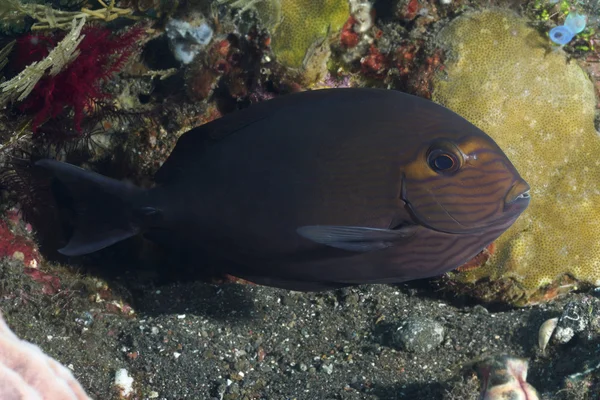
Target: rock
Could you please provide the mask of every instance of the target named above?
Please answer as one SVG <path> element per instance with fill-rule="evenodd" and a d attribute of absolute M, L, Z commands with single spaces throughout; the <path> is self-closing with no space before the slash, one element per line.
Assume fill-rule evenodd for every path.
<path fill-rule="evenodd" d="M 392 343 L 396 346 L 410 352 L 421 353 L 428 352 L 434 349 L 440 345 L 444 339 L 445 329 L 442 324 L 434 320 L 426 318 L 408 318 L 402 323 L 392 335 Z"/>
<path fill-rule="evenodd" d="M 202 19 L 192 24 L 188 22 L 175 19 L 171 19 L 166 25 L 165 30 L 170 42 L 171 48 L 176 59 L 184 64 L 188 64 L 195 58 L 197 54 L 209 44 L 213 36 L 213 29 Z"/>
<path fill-rule="evenodd" d="M 595 316 L 600 308 L 600 301 L 594 297 L 585 297 L 569 302 L 564 308 L 563 312 L 559 319 L 553 336 L 555 341 L 563 344 L 568 342 L 576 335 L 587 336 L 586 332 L 590 331 L 592 326 L 595 325 Z"/>

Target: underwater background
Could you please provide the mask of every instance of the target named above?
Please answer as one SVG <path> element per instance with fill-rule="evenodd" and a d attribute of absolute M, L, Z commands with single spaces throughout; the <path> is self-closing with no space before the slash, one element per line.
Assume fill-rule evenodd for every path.
<path fill-rule="evenodd" d="M 511 395 L 529 399 L 600 399 L 600 143 L 598 117 L 600 1 L 592 0 L 212 0 L 50 1 L 0 0 L 0 301 L 0 310 L 10 329 L 65 366 L 91 399 L 498 399 Z M 451 109 L 493 137 L 531 187 L 531 204 L 511 228 L 464 266 L 435 279 L 392 285 L 367 285 L 317 293 L 302 293 L 260 286 L 229 275 L 210 274 L 213 266 L 198 253 L 193 266 L 182 266 L 166 252 L 139 236 L 88 256 L 69 258 L 56 252 L 72 232 L 41 189 L 47 183 L 31 168 L 32 161 L 50 157 L 148 188 L 183 132 L 265 100 L 297 92 L 340 87 L 367 87 L 401 91 L 429 99 Z M 0 373 L 9 369 L 25 376 L 43 373 L 14 366 L 0 356 Z M 2 351 L 20 351 L 28 345 L 15 339 Z M 2 325 L 0 338 L 10 336 Z"/>

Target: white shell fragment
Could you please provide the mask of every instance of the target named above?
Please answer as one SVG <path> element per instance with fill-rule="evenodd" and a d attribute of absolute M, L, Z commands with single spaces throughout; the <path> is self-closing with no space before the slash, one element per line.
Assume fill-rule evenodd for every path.
<path fill-rule="evenodd" d="M 128 398 L 133 392 L 133 388 L 134 378 L 130 377 L 128 371 L 122 367 L 121 369 L 117 370 L 115 374 L 115 378 L 114 385 L 118 391 L 121 397 Z"/>
<path fill-rule="evenodd" d="M 540 326 L 538 334 L 538 345 L 543 354 L 545 354 L 545 350 L 557 326 L 558 322 L 558 316 L 547 320 Z"/>

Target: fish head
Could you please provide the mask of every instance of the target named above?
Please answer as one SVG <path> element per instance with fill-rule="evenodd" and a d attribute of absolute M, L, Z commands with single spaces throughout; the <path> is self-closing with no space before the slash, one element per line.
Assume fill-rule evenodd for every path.
<path fill-rule="evenodd" d="M 457 134 L 438 137 L 423 143 L 407 162 L 403 163 L 401 197 L 411 215 L 421 224 L 433 230 L 449 233 L 475 233 L 500 224 L 512 224 L 529 204 L 529 186 L 497 144 L 486 134 L 473 127 L 473 134 L 461 135 Z"/>

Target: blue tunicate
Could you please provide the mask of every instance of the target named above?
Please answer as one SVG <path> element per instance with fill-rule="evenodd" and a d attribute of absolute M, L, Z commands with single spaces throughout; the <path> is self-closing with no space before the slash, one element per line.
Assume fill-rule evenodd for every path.
<path fill-rule="evenodd" d="M 550 30 L 549 35 L 550 39 L 554 42 L 560 45 L 564 45 L 570 42 L 574 38 L 574 33 L 570 31 L 567 27 L 563 26 L 557 26 Z"/>
<path fill-rule="evenodd" d="M 565 21 L 564 26 L 568 29 L 575 35 L 581 32 L 585 29 L 587 20 L 587 16 L 573 12 L 567 16 Z"/>

